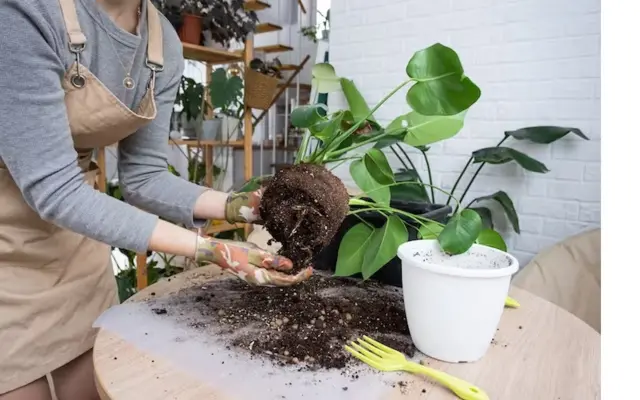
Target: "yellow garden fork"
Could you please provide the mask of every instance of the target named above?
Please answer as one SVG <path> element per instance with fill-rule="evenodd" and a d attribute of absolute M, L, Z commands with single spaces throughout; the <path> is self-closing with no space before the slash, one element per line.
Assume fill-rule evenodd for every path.
<path fill-rule="evenodd" d="M 407 360 L 403 354 L 384 345 L 364 335 L 362 339 L 358 338 L 356 343 L 352 341 L 350 346 L 346 344 L 345 349 L 355 357 L 374 368 L 383 371 L 403 371 L 420 374 L 427 376 L 454 392 L 458 397 L 464 400 L 489 400 L 488 395 L 481 389 L 463 380 L 426 366 L 413 362 Z"/>

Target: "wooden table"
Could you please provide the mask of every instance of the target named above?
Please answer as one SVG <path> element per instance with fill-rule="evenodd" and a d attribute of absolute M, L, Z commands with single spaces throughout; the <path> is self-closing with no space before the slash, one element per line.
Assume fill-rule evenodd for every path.
<path fill-rule="evenodd" d="M 576 317 L 552 304 L 518 288 L 512 288 L 510 294 L 520 302 L 521 308 L 505 310 L 495 341 L 486 356 L 477 363 L 461 364 L 450 364 L 430 359 L 425 360 L 431 366 L 478 385 L 490 395 L 492 400 L 583 400 L 600 399 L 600 335 Z M 213 388 L 172 367 L 171 363 L 148 355 L 110 332 L 102 330 L 98 335 L 94 350 L 95 379 L 103 400 L 162 400 L 166 399 L 187 400 L 223 399 Z M 131 298 L 133 302 L 148 299 L 153 291 L 158 296 L 175 292 L 183 288 L 226 276 L 214 265 L 185 272 L 154 284 Z M 394 388 L 383 398 L 392 400 L 409 399 L 457 399 L 449 391 L 420 377 L 407 375 L 407 386 Z M 358 399 L 357 393 L 353 392 L 354 399 Z"/>

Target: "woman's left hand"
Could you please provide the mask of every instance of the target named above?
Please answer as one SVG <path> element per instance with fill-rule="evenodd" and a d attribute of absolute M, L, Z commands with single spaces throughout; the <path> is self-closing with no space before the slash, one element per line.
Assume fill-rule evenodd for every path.
<path fill-rule="evenodd" d="M 257 190 L 252 192 L 231 193 L 228 198 L 225 207 L 225 218 L 228 223 L 252 223 L 261 224 L 262 220 L 260 214 L 260 203 L 263 192 L 263 187 Z"/>
<path fill-rule="evenodd" d="M 308 279 L 312 274 L 312 267 L 307 268 L 294 275 L 284 274 L 293 268 L 293 264 L 288 258 L 276 255 L 261 249 L 252 243 L 232 241 L 199 236 L 196 257 L 196 261 L 207 261 L 217 264 L 223 269 L 252 285 L 261 286 L 291 286 Z"/>

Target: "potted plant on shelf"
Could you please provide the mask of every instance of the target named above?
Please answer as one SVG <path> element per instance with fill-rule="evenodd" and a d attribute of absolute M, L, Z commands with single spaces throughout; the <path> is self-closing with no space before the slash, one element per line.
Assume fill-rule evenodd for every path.
<path fill-rule="evenodd" d="M 204 15 L 203 24 L 204 45 L 210 47 L 224 49 L 228 49 L 232 42 L 244 43 L 248 35 L 255 32 L 259 20 L 255 11 L 248 11 L 244 9 L 244 0 L 229 0 L 214 2 Z"/>
<path fill-rule="evenodd" d="M 202 124 L 205 114 L 209 111 L 209 106 L 205 99 L 205 86 L 191 78 L 182 76 L 180 86 L 175 101 L 175 106 L 180 109 L 178 113 L 183 131 L 183 137 L 190 139 L 195 139 L 202 136 Z"/>
<path fill-rule="evenodd" d="M 240 128 L 240 117 L 243 111 L 243 84 L 242 80 L 239 76 L 231 75 L 223 68 L 218 68 L 211 73 L 208 89 L 210 104 L 215 114 L 212 119 L 204 121 L 203 126 L 203 139 L 212 140 L 220 140 L 221 133 L 224 132 L 224 140 L 237 140 L 238 135 Z"/>
<path fill-rule="evenodd" d="M 280 70 L 282 65 L 277 56 L 274 60 L 268 61 L 264 61 L 258 58 L 253 59 L 245 70 L 244 76 L 246 84 L 245 89 L 245 101 L 248 107 L 264 110 L 270 108 L 273 99 L 278 89 L 278 85 L 283 76 Z"/>

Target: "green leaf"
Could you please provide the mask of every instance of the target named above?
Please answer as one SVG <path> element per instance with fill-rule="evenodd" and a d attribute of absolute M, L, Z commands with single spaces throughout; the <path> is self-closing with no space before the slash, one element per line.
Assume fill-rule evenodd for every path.
<path fill-rule="evenodd" d="M 480 98 L 481 90 L 466 76 L 459 58 L 454 50 L 439 43 L 437 43 L 429 47 L 414 53 L 406 68 L 407 75 L 417 81 L 409 90 L 406 97 L 408 104 L 419 114 L 432 116 L 455 115 L 466 110 Z"/>
<path fill-rule="evenodd" d="M 406 135 L 407 131 L 403 130 L 397 134 L 393 135 L 386 136 L 376 141 L 374 148 L 381 149 L 382 149 L 389 146 L 403 141 Z M 386 129 L 389 130 L 389 128 Z"/>
<path fill-rule="evenodd" d="M 312 88 L 311 93 L 314 94 L 316 93 L 321 94 L 341 91 L 340 79 L 336 74 L 333 66 L 328 63 L 318 63 L 313 66 L 312 71 Z"/>
<path fill-rule="evenodd" d="M 535 126 L 533 127 L 527 127 L 512 131 L 506 131 L 504 135 L 513 137 L 514 139 L 530 141 L 534 143 L 545 144 L 550 144 L 562 138 L 572 132 L 578 136 L 586 140 L 590 140 L 579 128 L 551 126 Z"/>
<path fill-rule="evenodd" d="M 232 76 L 227 79 L 227 71 L 223 68 L 218 68 L 211 73 L 211 79 L 209 83 L 209 93 L 211 104 L 214 109 L 221 108 L 223 112 L 227 112 L 229 107 L 237 103 L 241 102 L 243 86 L 243 82 L 241 78 L 237 76 Z"/>
<path fill-rule="evenodd" d="M 363 192 L 377 203 L 388 206 L 390 201 L 390 190 L 388 186 L 384 186 L 377 182 L 371 175 L 367 169 L 363 159 L 353 161 L 350 165 L 350 173 L 354 181 Z"/>
<path fill-rule="evenodd" d="M 420 238 L 425 240 L 436 239 L 442 231 L 444 227 L 438 224 L 430 222 L 420 227 L 418 233 Z"/>
<path fill-rule="evenodd" d="M 476 243 L 484 245 L 507 252 L 507 247 L 505 241 L 499 233 L 492 229 L 485 229 L 480 232 Z"/>
<path fill-rule="evenodd" d="M 365 99 L 355 85 L 354 81 L 344 78 L 340 78 L 340 82 L 342 90 L 351 112 L 355 120 L 359 121 L 367 118 L 368 120 L 375 121 L 375 120 L 372 114 L 370 117 L 371 111 Z"/>
<path fill-rule="evenodd" d="M 475 202 L 479 202 L 485 200 L 493 200 L 497 202 L 501 205 L 504 210 L 507 217 L 511 223 L 515 232 L 519 234 L 520 233 L 519 220 L 518 215 L 516 211 L 512 201 L 506 192 L 502 191 L 499 191 L 487 196 L 478 197 L 472 201 Z"/>
<path fill-rule="evenodd" d="M 455 215 L 451 218 L 438 237 L 438 240 L 442 248 L 446 253 L 454 255 L 464 253 L 473 245 L 482 229 L 482 220 L 476 212 L 470 209 L 464 209 L 460 213 Z"/>
<path fill-rule="evenodd" d="M 384 153 L 378 149 L 372 148 L 364 155 L 363 159 L 368 172 L 376 181 L 382 185 L 389 185 L 394 183 L 394 175 L 392 170 Z"/>
<path fill-rule="evenodd" d="M 251 192 L 256 190 L 260 188 L 264 181 L 269 178 L 268 174 L 267 176 L 261 176 L 253 177 L 246 182 L 244 184 L 237 192 L 242 193 Z"/>
<path fill-rule="evenodd" d="M 449 116 L 458 114 L 470 108 L 473 104 L 477 102 L 481 95 L 480 89 L 468 77 L 460 78 L 453 76 L 445 76 L 432 81 L 422 82 L 418 82 L 411 87 L 407 93 L 406 100 L 413 110 L 422 115 L 435 116 Z"/>
<path fill-rule="evenodd" d="M 419 183 L 419 177 L 417 172 L 414 170 L 401 169 L 393 175 L 396 183 L 405 182 L 417 182 L 414 184 L 409 183 L 398 185 L 390 186 L 391 198 L 395 200 L 412 201 L 428 203 L 431 202 L 426 191 L 425 186 Z"/>
<path fill-rule="evenodd" d="M 478 213 L 482 219 L 483 225 L 486 228 L 493 229 L 493 225 L 492 214 L 490 209 L 485 207 L 470 207 L 470 208 Z"/>
<path fill-rule="evenodd" d="M 368 279 L 382 267 L 396 256 L 398 247 L 402 244 L 408 241 L 408 231 L 403 221 L 395 215 L 390 215 L 382 228 L 376 228 L 372 236 L 370 244 L 365 252 L 363 261 L 362 274 L 364 279 Z"/>
<path fill-rule="evenodd" d="M 295 108 L 291 113 L 291 124 L 296 127 L 301 128 L 309 128 L 318 123 L 326 119 L 320 112 L 320 110 L 324 110 L 326 106 L 322 104 L 314 104 L 312 105 L 306 105 Z"/>
<path fill-rule="evenodd" d="M 526 170 L 538 173 L 545 173 L 550 171 L 545 164 L 527 155 L 509 147 L 490 147 L 477 150 L 472 153 L 475 163 L 485 162 L 491 164 L 504 164 L 508 162 L 515 161 Z"/>
<path fill-rule="evenodd" d="M 361 272 L 365 253 L 373 236 L 374 230 L 369 226 L 363 223 L 359 223 L 351 228 L 343 237 L 340 244 L 335 272 L 333 276 L 351 276 Z"/>
<path fill-rule="evenodd" d="M 423 146 L 447 139 L 456 135 L 463 128 L 466 111 L 453 116 L 425 116 L 415 112 L 411 112 L 395 119 L 389 126 L 395 129 L 402 127 L 407 128 L 407 133 L 404 138 L 404 142 L 413 146 Z"/>
<path fill-rule="evenodd" d="M 332 115 L 330 119 L 321 121 L 309 127 L 309 130 L 312 135 L 313 136 L 318 139 L 325 143 L 330 139 L 336 136 L 341 132 L 340 128 L 344 117 L 344 111 L 341 111 Z"/>

